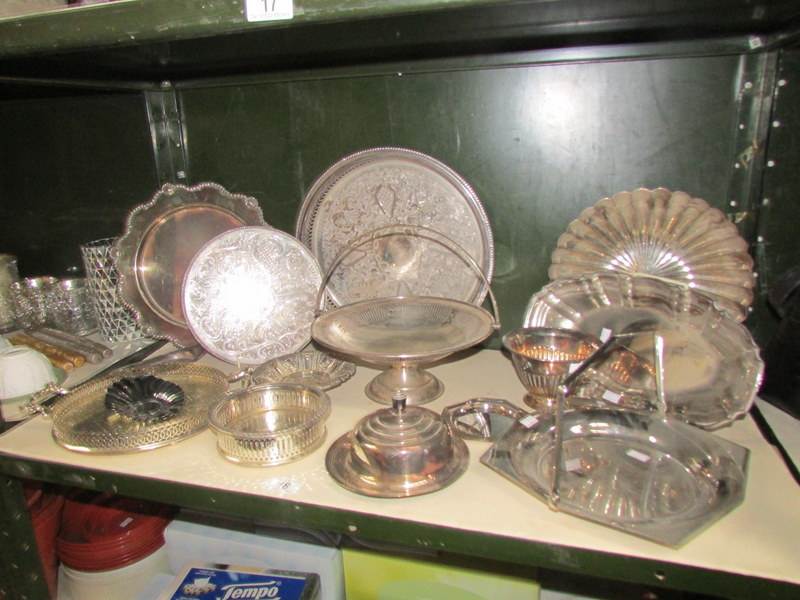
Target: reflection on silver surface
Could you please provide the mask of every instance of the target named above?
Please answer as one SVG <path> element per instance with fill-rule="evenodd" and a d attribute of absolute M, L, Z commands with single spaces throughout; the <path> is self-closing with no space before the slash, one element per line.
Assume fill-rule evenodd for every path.
<path fill-rule="evenodd" d="M 336 440 L 326 454 L 326 467 L 333 478 L 346 489 L 367 496 L 393 498 L 416 496 L 436 491 L 450 484 L 466 470 L 469 455 L 465 443 L 453 434 L 436 413 L 422 407 L 406 406 L 403 396 L 397 394 L 392 407 L 379 410 L 361 419 L 352 431 Z"/>
<path fill-rule="evenodd" d="M 401 224 L 425 226 L 444 234 L 464 248 L 491 282 L 494 263 L 494 247 L 491 229 L 484 208 L 472 188 L 453 170 L 430 156 L 403 148 L 375 148 L 353 154 L 340 160 L 319 177 L 308 192 L 298 215 L 296 234 L 318 259 L 324 272 L 329 270 L 335 258 L 359 236 L 386 225 Z M 395 236 L 390 238 L 376 239 L 350 256 L 342 268 L 334 272 L 327 291 L 337 306 L 377 297 L 418 295 L 446 297 L 481 305 L 489 286 L 448 250 L 419 237 Z"/>
<path fill-rule="evenodd" d="M 184 276 L 193 257 L 204 244 L 222 232 L 245 225 L 264 225 L 261 209 L 254 198 L 229 192 L 217 184 L 203 183 L 189 188 L 172 184 L 165 184 L 148 203 L 135 207 L 128 216 L 125 233 L 117 243 L 117 265 L 120 275 L 119 289 L 123 300 L 139 314 L 141 323 L 147 336 L 165 338 L 181 346 L 195 344 L 187 325 L 182 308 L 181 287 Z"/>
<path fill-rule="evenodd" d="M 719 210 L 710 206 L 703 200 L 684 193 L 659 188 L 654 190 L 638 189 L 632 192 L 620 192 L 584 210 L 559 238 L 553 254 L 549 273 L 550 279 L 568 279 L 595 272 L 608 271 L 629 274 L 648 274 L 679 282 L 708 295 L 740 322 L 745 319 L 752 300 L 752 291 L 754 284 L 753 261 L 748 252 L 748 246 L 735 225 Z"/>
<path fill-rule="evenodd" d="M 692 424 L 709 429 L 726 425 L 745 414 L 751 406 L 761 381 L 763 365 L 756 345 L 747 329 L 718 308 L 709 298 L 683 286 L 650 277 L 600 273 L 589 276 L 552 282 L 531 298 L 523 318 L 524 326 L 572 329 L 599 336 L 604 328 L 611 333 L 620 333 L 642 321 L 648 322 L 664 340 L 664 390 L 668 414 Z M 653 337 L 650 332 L 625 343 L 626 347 L 641 361 L 636 364 L 607 362 L 605 369 L 599 367 L 594 370 L 601 373 L 595 388 L 580 388 L 578 394 L 584 396 L 600 395 L 608 388 L 615 394 L 611 399 L 620 407 L 645 408 L 658 405 L 652 367 L 654 358 Z M 617 354 L 613 360 L 624 358 Z"/>
<path fill-rule="evenodd" d="M 559 510 L 667 545 L 678 546 L 702 528 L 719 519 L 743 501 L 749 453 L 747 449 L 671 419 L 649 414 L 597 409 L 567 412 L 563 414 L 561 459 L 557 465 L 555 417 L 524 417 L 480 459 L 483 463 Z M 559 482 L 555 498 L 550 494 L 555 468 L 559 469 Z"/>
<path fill-rule="evenodd" d="M 192 334 L 209 353 L 224 361 L 246 365 L 259 365 L 272 358 L 297 351 L 309 342 L 311 325 L 315 314 L 316 299 L 322 280 L 319 265 L 307 249 L 290 235 L 269 227 L 243 227 L 221 234 L 209 242 L 197 253 L 187 270 L 183 290 L 184 315 Z"/>
<path fill-rule="evenodd" d="M 473 398 L 461 403 L 446 407 L 442 412 L 442 417 L 445 423 L 455 434 L 464 439 L 471 440 L 496 441 L 503 437 L 513 423 L 525 415 L 525 411 L 502 399 L 488 398 Z"/>

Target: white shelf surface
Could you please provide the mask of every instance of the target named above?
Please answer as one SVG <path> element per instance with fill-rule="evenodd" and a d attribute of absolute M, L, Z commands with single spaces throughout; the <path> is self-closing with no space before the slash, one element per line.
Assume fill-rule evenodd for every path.
<path fill-rule="evenodd" d="M 252 468 L 232 464 L 217 454 L 214 435 L 208 430 L 178 444 L 147 452 L 121 455 L 82 454 L 63 449 L 52 440 L 48 419 L 38 416 L 0 436 L 0 453 L 32 460 L 236 492 L 335 509 L 549 544 L 666 562 L 800 584 L 797 559 L 800 548 L 800 490 L 776 450 L 767 443 L 749 417 L 715 433 L 751 451 L 745 502 L 676 550 L 548 509 L 546 505 L 480 463 L 479 459 L 489 445 L 483 442 L 468 442 L 471 462 L 466 473 L 449 487 L 430 495 L 401 499 L 375 499 L 354 494 L 338 486 L 327 474 L 324 463 L 326 449 L 337 437 L 349 431 L 360 418 L 382 406 L 365 398 L 364 387 L 377 371 L 360 365 L 354 378 L 330 392 L 332 409 L 325 444 L 312 454 L 296 462 L 272 468 Z M 426 406 L 436 411 L 475 396 L 502 397 L 522 406 L 523 389 L 508 359 L 499 351 L 483 350 L 431 368 L 445 384 L 445 396 Z M 200 361 L 231 373 L 235 369 L 207 356 Z"/>

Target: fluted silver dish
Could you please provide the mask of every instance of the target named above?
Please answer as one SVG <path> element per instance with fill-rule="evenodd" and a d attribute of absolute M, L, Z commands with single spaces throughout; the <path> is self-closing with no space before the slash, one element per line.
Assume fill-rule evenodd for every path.
<path fill-rule="evenodd" d="M 339 359 L 321 351 L 311 348 L 288 355 L 275 358 L 256 368 L 251 375 L 252 382 L 256 384 L 289 383 L 300 384 L 327 390 L 337 387 L 349 379 L 355 374 L 356 366 L 352 363 Z"/>
<path fill-rule="evenodd" d="M 631 192 L 620 192 L 599 201 L 582 212 L 559 238 L 551 259 L 549 275 L 552 280 L 573 278 L 595 272 L 607 271 L 632 275 L 647 274 L 684 284 L 711 297 L 738 321 L 744 320 L 753 297 L 754 278 L 753 261 L 748 252 L 748 244 L 725 214 L 702 199 L 663 188 L 651 190 L 642 188 Z"/>

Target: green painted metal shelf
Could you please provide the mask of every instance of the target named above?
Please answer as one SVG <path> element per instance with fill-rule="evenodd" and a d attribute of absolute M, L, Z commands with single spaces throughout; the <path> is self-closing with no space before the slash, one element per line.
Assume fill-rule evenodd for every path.
<path fill-rule="evenodd" d="M 375 1 L 337 0 L 296 0 L 293 19 L 253 23 L 247 19 L 244 0 L 123 0 L 106 4 L 0 20 L 0 74 L 75 77 L 156 80 L 339 64 L 359 64 L 377 61 L 468 55 L 599 44 L 740 38 L 758 47 L 780 43 L 800 25 L 800 4 L 795 0 L 780 0 L 754 5 L 746 0 L 715 0 L 699 3 L 686 0 L 651 1 L 623 0 L 401 0 Z"/>

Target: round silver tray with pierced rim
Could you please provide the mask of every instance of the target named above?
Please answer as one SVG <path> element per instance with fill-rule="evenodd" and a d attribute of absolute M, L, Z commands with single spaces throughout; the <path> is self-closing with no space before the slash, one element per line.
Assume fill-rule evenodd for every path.
<path fill-rule="evenodd" d="M 222 398 L 228 387 L 227 377 L 215 368 L 190 363 L 169 362 L 146 367 L 122 369 L 102 378 L 88 382 L 71 390 L 50 390 L 65 395 L 49 408 L 38 408 L 52 419 L 52 435 L 56 442 L 67 449 L 80 452 L 113 454 L 149 450 L 178 442 L 198 433 L 208 426 L 208 408 Z M 150 418 L 152 411 L 120 411 L 107 404 L 106 399 L 110 388 L 122 380 L 142 378 L 152 376 L 178 387 L 183 395 L 182 401 L 171 414 Z M 156 401 L 163 404 L 166 400 L 156 392 L 156 398 L 137 398 L 143 408 L 150 406 Z M 136 413 L 147 414 L 145 418 Z"/>
<path fill-rule="evenodd" d="M 347 267 L 334 273 L 327 287 L 329 298 L 337 306 L 379 297 L 396 296 L 442 296 L 480 305 L 485 298 L 494 268 L 494 244 L 489 220 L 478 196 L 467 182 L 449 167 L 428 155 L 404 148 L 382 147 L 365 150 L 344 157 L 319 176 L 308 192 L 299 211 L 295 234 L 312 252 L 320 263 L 323 272 L 330 270 L 335 258 L 357 238 L 380 227 L 396 224 L 422 225 L 441 233 L 461 246 L 478 265 L 484 277 L 479 277 L 451 253 L 423 238 L 411 236 L 393 236 L 374 240 L 348 256 Z"/>
<path fill-rule="evenodd" d="M 325 285 L 331 274 L 354 248 L 380 238 L 394 235 L 419 236 L 445 245 L 480 274 L 479 267 L 464 250 L 438 232 L 420 226 L 394 225 L 380 228 L 357 239 L 336 258 L 323 281 L 318 300 L 319 315 L 312 326 L 312 337 L 318 343 L 338 353 L 354 356 L 369 363 L 389 368 L 371 381 L 365 391 L 368 397 L 380 403 L 391 404 L 393 395 L 400 390 L 406 397 L 409 405 L 428 403 L 441 395 L 445 387 L 434 375 L 421 368 L 422 364 L 433 362 L 480 343 L 500 327 L 496 302 L 487 282 L 487 287 L 494 315 L 474 304 L 448 298 L 421 296 L 401 296 L 366 300 L 323 312 Z"/>

